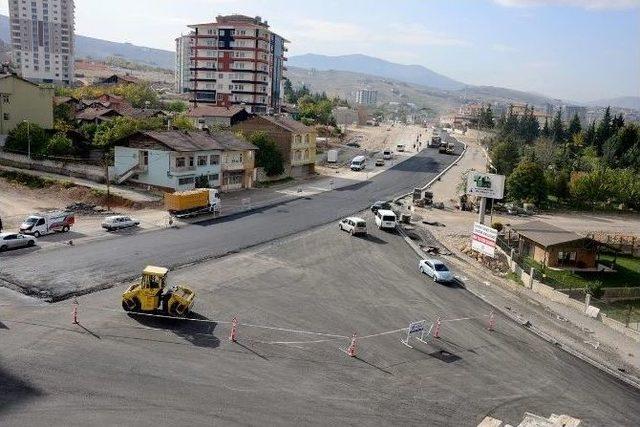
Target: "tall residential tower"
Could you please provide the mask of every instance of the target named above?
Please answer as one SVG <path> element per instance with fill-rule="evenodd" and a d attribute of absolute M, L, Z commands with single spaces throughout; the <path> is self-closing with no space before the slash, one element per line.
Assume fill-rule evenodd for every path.
<path fill-rule="evenodd" d="M 36 82 L 61 84 L 66 85 L 73 83 L 74 73 L 74 0 L 9 0 L 10 24 L 12 51 L 12 58 L 17 71 L 23 78 Z"/>
<path fill-rule="evenodd" d="M 210 104 L 221 106 L 244 105 L 249 112 L 258 113 L 278 112 L 280 108 L 280 97 L 282 89 L 284 65 L 287 40 L 269 30 L 269 25 L 259 17 L 254 18 L 242 15 L 216 16 L 216 22 L 191 25 L 192 33 L 176 44 L 179 49 L 187 40 L 190 44 L 189 69 L 189 91 L 193 105 Z M 183 71 L 176 70 L 176 84 L 180 91 L 178 77 Z M 184 67 L 177 60 L 176 67 Z"/>

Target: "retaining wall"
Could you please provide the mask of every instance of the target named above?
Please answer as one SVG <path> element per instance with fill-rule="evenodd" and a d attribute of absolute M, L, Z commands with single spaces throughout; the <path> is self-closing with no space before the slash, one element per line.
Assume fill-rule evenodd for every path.
<path fill-rule="evenodd" d="M 0 164 L 17 168 L 35 170 L 69 176 L 86 179 L 103 183 L 105 182 L 105 171 L 103 167 L 79 162 L 48 160 L 29 160 L 27 156 L 4 151 L 0 151 Z"/>

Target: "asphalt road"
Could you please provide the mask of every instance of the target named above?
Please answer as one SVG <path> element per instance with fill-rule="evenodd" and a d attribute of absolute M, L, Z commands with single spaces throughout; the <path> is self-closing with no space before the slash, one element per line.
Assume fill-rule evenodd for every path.
<path fill-rule="evenodd" d="M 274 206 L 178 229 L 169 229 L 99 241 L 47 251 L 29 250 L 13 251 L 0 254 L 0 279 L 35 295 L 57 299 L 130 280 L 139 275 L 144 266 L 150 264 L 174 267 L 225 254 L 305 230 L 351 214 L 365 208 L 376 200 L 385 199 L 410 191 L 417 186 L 421 186 L 452 162 L 461 151 L 462 145 L 458 144 L 457 155 L 440 154 L 434 149 L 426 149 L 415 156 L 366 181 L 307 198 L 284 202 Z"/>
<path fill-rule="evenodd" d="M 398 235 L 372 230 L 368 238 L 351 237 L 332 224 L 246 251 L 172 272 L 169 281 L 189 283 L 197 292 L 197 317 L 204 322 L 129 317 L 119 309 L 121 286 L 79 298 L 80 326 L 71 325 L 69 301 L 26 308 L 22 299 L 0 308 L 0 425 L 21 425 L 386 425 L 473 426 L 488 414 L 516 426 L 526 410 L 541 415 L 568 414 L 583 420 L 582 426 L 631 426 L 640 418 L 640 393 L 549 344 L 499 315 L 493 332 L 486 330 L 489 307 L 460 287 L 437 285 L 418 273 L 416 257 Z M 429 322 L 442 317 L 441 337 L 426 345 L 412 340 L 413 350 L 400 342 L 408 322 L 423 319 Z M 337 348 L 347 346 L 353 330 L 362 338 L 358 343 L 357 358 L 349 358 Z M 238 344 L 228 342 L 229 320 L 236 314 L 240 320 Z M 339 335 L 344 337 L 308 334 L 302 331 Z M 366 214 L 371 229 L 374 221 Z"/>

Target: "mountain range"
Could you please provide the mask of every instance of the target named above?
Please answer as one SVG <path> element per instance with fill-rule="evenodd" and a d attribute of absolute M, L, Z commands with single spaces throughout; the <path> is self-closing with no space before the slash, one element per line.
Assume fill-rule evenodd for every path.
<path fill-rule="evenodd" d="M 317 91 L 325 90 L 329 93 L 336 92 L 346 93 L 359 88 L 369 80 L 384 84 L 385 79 L 390 79 L 397 85 L 404 83 L 412 86 L 412 92 L 426 94 L 442 99 L 447 98 L 455 98 L 458 103 L 471 99 L 486 102 L 498 101 L 525 102 L 530 104 L 541 105 L 547 102 L 558 103 L 559 100 L 527 92 L 491 86 L 471 86 L 440 74 L 420 65 L 404 65 L 361 54 L 334 56 L 321 55 L 308 53 L 289 57 L 287 63 L 291 70 L 295 68 L 315 71 L 321 73 L 344 72 L 343 76 L 353 83 L 350 90 L 343 84 L 340 90 L 332 90 L 332 82 L 318 77 L 312 88 Z M 175 53 L 171 51 L 140 46 L 127 43 L 114 42 L 80 35 L 75 35 L 75 57 L 80 58 L 105 59 L 109 57 L 121 57 L 127 60 L 170 70 L 174 70 L 175 60 Z M 636 96 L 596 100 L 585 104 L 591 106 L 604 106 L 609 105 L 624 108 L 640 109 L 640 97 Z M 9 17 L 0 14 L 0 41 L 4 41 L 5 45 L 0 44 L 0 50 L 7 51 L 10 47 L 10 34 Z M 293 80 L 305 78 L 308 83 L 320 74 L 310 74 L 300 70 L 293 73 Z M 334 87 L 339 82 L 334 81 Z"/>

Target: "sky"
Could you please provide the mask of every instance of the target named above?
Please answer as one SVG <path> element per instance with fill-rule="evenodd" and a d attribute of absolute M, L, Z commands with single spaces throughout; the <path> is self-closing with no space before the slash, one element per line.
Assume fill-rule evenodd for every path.
<path fill-rule="evenodd" d="M 76 0 L 76 34 L 174 51 L 174 37 L 188 31 L 187 24 L 211 22 L 217 14 L 240 13 L 267 19 L 273 30 L 290 41 L 289 56 L 308 53 L 331 55 L 360 53 L 404 64 L 419 64 L 467 84 L 499 86 L 529 91 L 567 100 L 585 101 L 622 96 L 640 96 L 640 0 L 348 0 Z M 0 13 L 7 14 L 8 1 L 0 2 Z"/>

